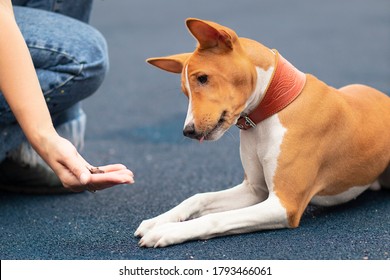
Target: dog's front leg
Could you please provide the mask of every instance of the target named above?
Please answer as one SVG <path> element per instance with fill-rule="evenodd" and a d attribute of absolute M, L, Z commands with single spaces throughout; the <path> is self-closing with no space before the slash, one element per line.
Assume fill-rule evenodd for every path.
<path fill-rule="evenodd" d="M 244 208 L 238 209 L 206 215 L 193 220 L 177 223 L 166 223 L 155 227 L 146 233 L 141 239 L 139 245 L 147 247 L 163 247 L 184 242 L 189 240 L 200 239 L 207 239 L 218 236 L 251 232 L 267 229 L 274 229 L 288 227 L 288 222 L 286 210 L 281 204 L 277 196 L 273 194 L 263 202 Z"/>
<path fill-rule="evenodd" d="M 263 189 L 259 186 L 250 186 L 245 179 L 243 183 L 232 188 L 222 191 L 197 194 L 189 198 L 171 210 L 156 217 L 148 220 L 143 221 L 136 231 L 135 236 L 142 237 L 149 231 L 155 227 L 168 223 L 179 222 L 185 221 L 189 219 L 193 219 L 210 213 L 219 212 L 246 207 L 261 202 L 266 198 L 268 194 L 265 187 Z"/>

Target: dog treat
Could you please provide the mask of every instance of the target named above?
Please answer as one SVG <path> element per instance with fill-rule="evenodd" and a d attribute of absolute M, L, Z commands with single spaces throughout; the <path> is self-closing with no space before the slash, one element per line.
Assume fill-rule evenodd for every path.
<path fill-rule="evenodd" d="M 105 172 L 97 167 L 91 167 L 89 168 L 88 168 L 91 174 L 100 174 Z"/>

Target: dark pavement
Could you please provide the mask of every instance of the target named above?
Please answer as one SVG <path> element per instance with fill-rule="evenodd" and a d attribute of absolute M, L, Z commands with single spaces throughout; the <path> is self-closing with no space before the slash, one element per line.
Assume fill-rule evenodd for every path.
<path fill-rule="evenodd" d="M 149 249 L 139 248 L 133 233 L 143 219 L 155 216 L 173 207 L 186 198 L 199 192 L 221 190 L 242 182 L 243 172 L 239 157 L 239 142 L 238 129 L 233 128 L 218 142 L 200 144 L 182 137 L 182 129 L 187 109 L 187 100 L 180 92 L 180 76 L 158 71 L 144 62 L 145 58 L 192 51 L 196 42 L 187 31 L 184 22 L 188 16 L 211 20 L 232 28 L 241 36 L 258 40 L 267 46 L 276 49 L 299 69 L 313 74 L 330 85 L 338 87 L 351 83 L 364 83 L 390 94 L 390 2 L 386 0 L 337 0 L 261 1 L 257 0 L 193 1 L 173 0 L 161 1 L 108 1 L 96 0 L 91 23 L 105 35 L 110 49 L 110 71 L 103 85 L 96 94 L 83 103 L 88 116 L 86 147 L 83 153 L 90 162 L 96 165 L 121 162 L 128 166 L 136 174 L 136 185 L 120 186 L 94 194 L 88 193 L 52 196 L 34 196 L 0 193 L 0 259 L 390 259 L 390 191 L 368 192 L 348 204 L 332 208 L 309 207 L 298 229 L 269 231 L 217 238 L 205 241 L 194 241 L 162 249 Z"/>

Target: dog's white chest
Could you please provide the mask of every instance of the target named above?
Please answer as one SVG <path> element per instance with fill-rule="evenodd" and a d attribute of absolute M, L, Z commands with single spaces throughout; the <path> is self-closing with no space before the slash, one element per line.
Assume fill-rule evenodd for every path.
<path fill-rule="evenodd" d="M 269 118 L 258 124 L 256 128 L 241 132 L 241 145 L 240 149 L 242 162 L 247 178 L 251 184 L 261 184 L 265 181 L 269 192 L 273 192 L 273 180 L 277 167 L 278 158 L 281 152 L 281 147 L 284 136 L 287 130 L 281 123 L 277 113 Z"/>

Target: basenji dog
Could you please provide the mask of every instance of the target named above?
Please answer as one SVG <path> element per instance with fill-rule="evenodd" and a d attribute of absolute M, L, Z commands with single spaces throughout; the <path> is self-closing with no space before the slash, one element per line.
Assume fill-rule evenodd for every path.
<path fill-rule="evenodd" d="M 240 128 L 240 153 L 245 175 L 242 183 L 228 190 L 194 195 L 171 210 L 154 218 L 143 221 L 134 234 L 140 238 L 139 245 L 147 247 L 162 247 L 195 239 L 208 239 L 212 237 L 273 229 L 298 227 L 301 217 L 309 203 L 325 206 L 332 206 L 350 201 L 374 184 L 390 185 L 390 98 L 376 89 L 363 85 L 350 85 L 337 89 L 329 86 L 312 75 L 302 73 L 278 53 L 253 40 L 237 36 L 233 30 L 213 22 L 190 18 L 186 20 L 187 27 L 198 43 L 195 52 L 148 59 L 150 64 L 167 71 L 181 74 L 182 91 L 190 99 L 183 132 L 185 136 L 201 141 L 219 139 L 231 126 L 236 125 Z"/>

